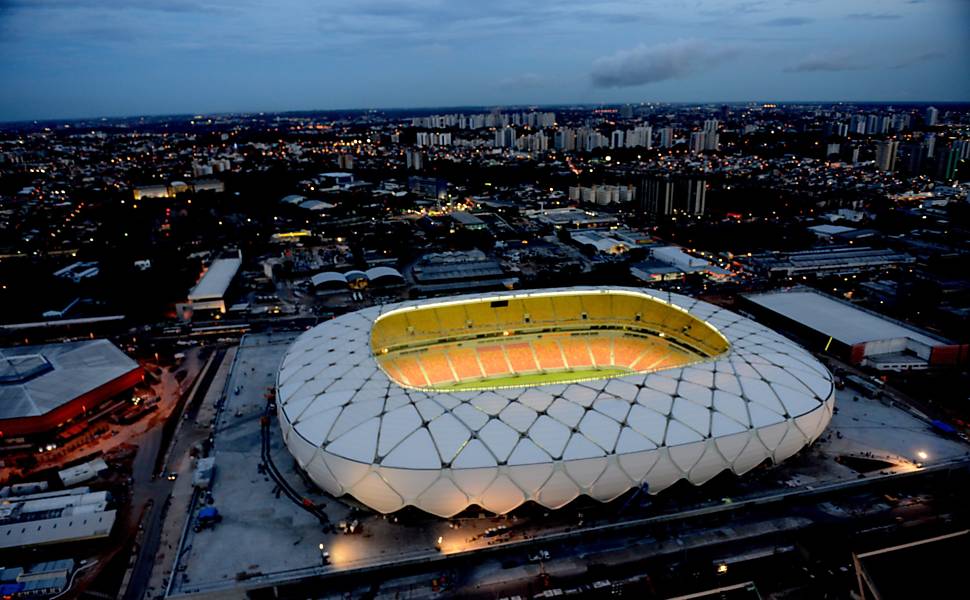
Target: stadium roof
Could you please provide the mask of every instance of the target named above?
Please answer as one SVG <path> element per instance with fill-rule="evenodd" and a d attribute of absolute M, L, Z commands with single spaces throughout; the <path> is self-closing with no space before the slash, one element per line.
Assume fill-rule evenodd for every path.
<path fill-rule="evenodd" d="M 814 291 L 799 290 L 787 292 L 776 292 L 747 295 L 747 299 L 756 304 L 831 337 L 848 345 L 880 340 L 906 338 L 925 344 L 932 347 L 945 343 L 944 341 L 834 298 Z"/>
<path fill-rule="evenodd" d="M 0 363 L 4 370 L 4 383 L 0 383 L 0 419 L 32 417 L 43 415 L 78 397 L 137 369 L 139 365 L 108 340 L 96 340 L 47 345 L 15 347 L 0 349 Z M 24 376 L 17 378 L 13 370 Z"/>
<path fill-rule="evenodd" d="M 223 298 L 232 280 L 238 271 L 242 262 L 241 257 L 215 259 L 200 280 L 187 296 L 190 301 L 210 300 Z"/>
<path fill-rule="evenodd" d="M 283 436 L 291 453 L 317 484 L 335 495 L 350 494 L 378 511 L 391 512 L 410 504 L 440 516 L 452 516 L 473 503 L 502 514 L 530 499 L 555 509 L 583 493 L 605 501 L 646 482 L 654 493 L 683 478 L 699 485 L 727 468 L 740 475 L 769 458 L 779 462 L 818 437 L 831 418 L 833 391 L 832 376 L 810 354 L 773 331 L 729 311 L 685 296 L 635 288 L 565 288 L 552 290 L 472 295 L 435 301 L 415 301 L 369 308 L 332 319 L 303 333 L 288 350 L 277 377 L 278 410 Z M 731 344 L 723 354 L 681 367 L 576 382 L 507 386 L 469 391 L 445 391 L 401 385 L 381 368 L 370 344 L 376 319 L 420 307 L 472 302 L 492 303 L 516 298 L 591 295 L 604 293 L 646 298 L 681 314 L 685 311 L 716 329 Z"/>

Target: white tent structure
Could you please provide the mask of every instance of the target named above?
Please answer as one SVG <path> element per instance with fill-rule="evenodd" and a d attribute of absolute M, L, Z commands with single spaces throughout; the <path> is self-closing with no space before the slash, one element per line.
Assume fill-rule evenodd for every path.
<path fill-rule="evenodd" d="M 306 331 L 288 350 L 278 374 L 278 415 L 285 443 L 299 464 L 319 486 L 335 496 L 347 494 L 383 514 L 411 505 L 446 518 L 474 505 L 503 514 L 530 500 L 550 508 L 560 508 L 582 494 L 606 502 L 639 485 L 655 494 L 683 478 L 698 486 L 726 469 L 742 475 L 767 459 L 778 463 L 817 439 L 830 421 L 835 401 L 832 375 L 806 351 L 769 329 L 729 311 L 682 295 L 633 288 L 567 288 L 551 290 L 488 294 L 374 307 L 341 316 Z M 485 332 L 487 319 L 498 340 L 522 340 L 496 351 L 492 345 L 471 358 L 488 373 L 486 361 L 498 356 L 513 365 L 513 351 L 538 352 L 539 339 L 581 340 L 591 364 L 605 368 L 598 377 L 594 371 L 569 369 L 557 380 L 530 374 L 529 384 L 511 385 L 520 374 L 469 383 L 459 375 L 443 383 L 433 383 L 432 363 L 413 362 L 416 350 L 407 347 L 399 364 L 388 360 L 397 350 L 386 339 L 425 336 L 421 352 L 438 352 L 434 335 L 450 341 L 463 329 Z M 628 348 L 631 339 L 682 357 L 676 364 L 657 360 L 646 366 L 618 368 L 621 348 Z M 543 332 L 527 339 L 508 329 L 513 318 Z M 589 337 L 612 326 L 615 331 L 595 348 Z M 454 357 L 480 342 L 452 342 Z M 442 332 L 424 332 L 428 322 Z M 400 324 L 400 332 L 389 332 L 389 324 Z M 550 309 L 545 317 L 538 312 L 540 305 Z M 626 308 L 643 305 L 635 315 Z M 447 362 L 454 373 L 459 363 Z M 451 318 L 457 329 L 447 330 Z"/>

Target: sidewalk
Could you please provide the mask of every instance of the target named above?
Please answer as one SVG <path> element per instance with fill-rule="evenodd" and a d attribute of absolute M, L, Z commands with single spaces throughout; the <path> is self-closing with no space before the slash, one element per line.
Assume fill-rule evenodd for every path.
<path fill-rule="evenodd" d="M 167 513 L 162 524 L 158 549 L 144 598 L 164 598 L 180 538 L 188 520 L 191 516 L 187 510 L 195 492 L 192 486 L 192 477 L 195 459 L 190 456 L 188 450 L 196 443 L 205 440 L 211 432 L 210 427 L 217 412 L 217 403 L 221 397 L 238 349 L 234 347 L 228 350 L 213 379 L 199 408 L 196 420 L 190 425 L 186 422 L 178 433 L 178 439 L 172 441 L 171 447 L 181 446 L 184 451 L 179 454 L 173 453 L 169 459 L 169 470 L 179 474 L 173 489 Z"/>

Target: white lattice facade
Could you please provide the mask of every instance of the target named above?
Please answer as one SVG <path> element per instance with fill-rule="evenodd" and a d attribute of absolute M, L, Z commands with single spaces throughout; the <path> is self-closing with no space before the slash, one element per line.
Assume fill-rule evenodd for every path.
<path fill-rule="evenodd" d="M 741 475 L 768 459 L 781 462 L 815 440 L 827 426 L 835 404 L 832 375 L 806 351 L 771 330 L 727 310 L 677 294 L 630 288 L 572 288 L 479 295 L 368 308 L 330 320 L 303 333 L 287 352 L 278 375 L 278 415 L 285 443 L 297 462 L 321 488 L 336 496 L 347 494 L 385 514 L 410 505 L 447 518 L 472 505 L 503 514 L 530 500 L 550 508 L 560 508 L 581 494 L 606 502 L 643 483 L 655 494 L 683 478 L 698 486 L 726 469 Z M 584 338 L 573 332 L 594 367 L 619 358 L 625 327 L 645 329 L 644 320 L 655 319 L 658 331 L 674 322 L 689 343 L 691 324 L 680 326 L 686 314 L 709 329 L 705 336 L 725 340 L 717 355 L 699 358 L 686 349 L 678 366 L 629 368 L 628 372 L 561 383 L 506 385 L 489 386 L 486 349 L 473 357 L 484 377 L 480 387 L 460 391 L 445 389 L 462 383 L 456 360 L 444 358 L 445 383 L 437 385 L 431 362 L 411 367 L 415 375 L 400 374 L 380 358 L 375 322 L 436 306 L 475 306 L 466 314 L 485 315 L 489 306 L 543 301 L 553 297 L 553 306 L 615 306 L 636 299 L 659 307 L 653 316 L 617 314 L 614 338 Z M 514 372 L 514 350 L 533 354 L 535 370 L 543 369 L 536 347 L 523 342 L 497 353 Z M 595 321 L 598 315 L 583 311 L 581 319 Z M 406 326 L 400 335 L 415 335 L 413 326 Z M 468 329 L 481 327 L 468 318 Z M 532 327 L 535 319 L 523 313 Z M 629 360 L 622 368 L 638 366 Z M 666 364 L 659 358 L 651 366 Z"/>

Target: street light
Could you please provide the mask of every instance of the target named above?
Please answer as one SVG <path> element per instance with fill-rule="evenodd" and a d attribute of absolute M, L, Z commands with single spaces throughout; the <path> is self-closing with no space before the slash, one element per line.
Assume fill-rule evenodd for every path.
<path fill-rule="evenodd" d="M 329 552 L 325 551 L 325 545 L 321 542 L 318 547 L 320 554 L 321 564 L 325 565 L 329 564 L 330 558 Z"/>
<path fill-rule="evenodd" d="M 928 454 L 925 451 L 921 450 L 917 452 L 917 456 L 920 460 L 924 461 L 928 458 Z"/>

